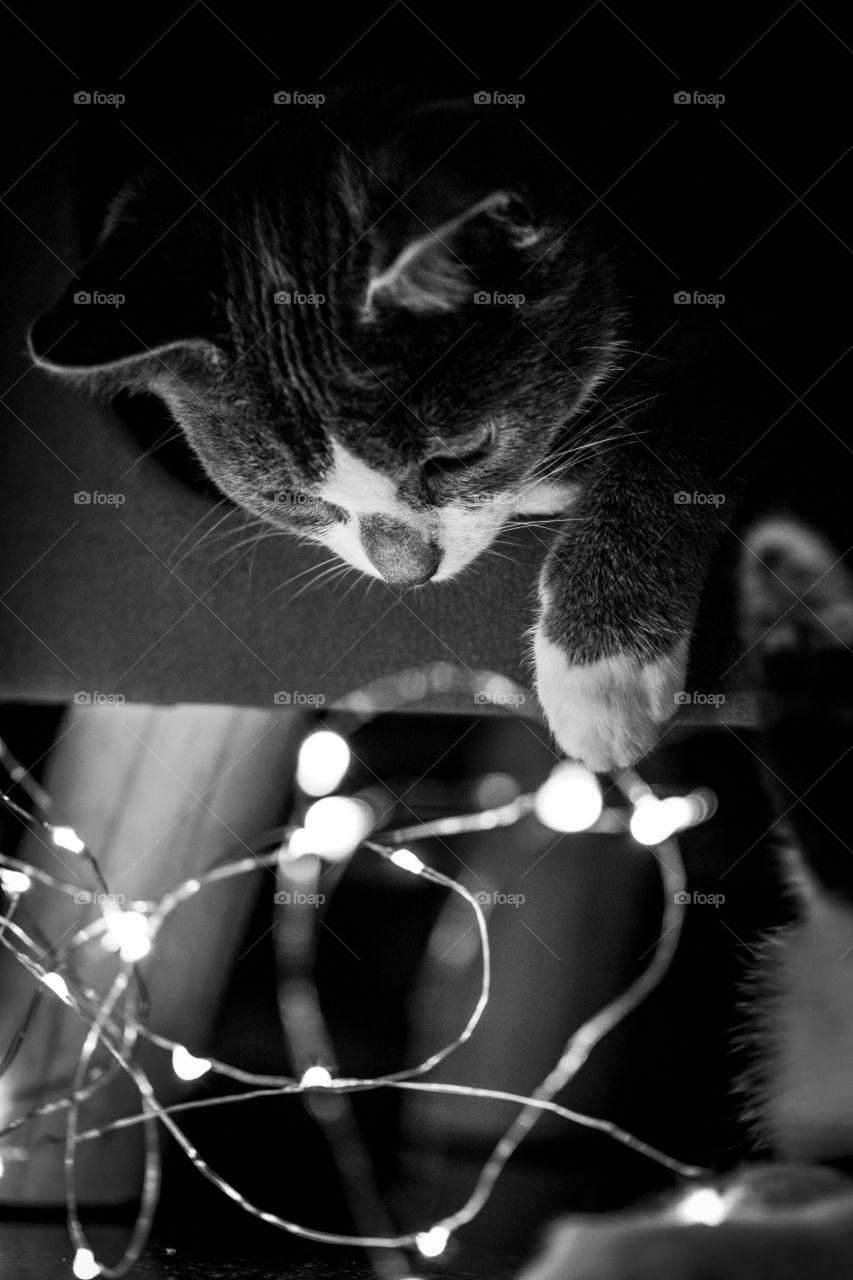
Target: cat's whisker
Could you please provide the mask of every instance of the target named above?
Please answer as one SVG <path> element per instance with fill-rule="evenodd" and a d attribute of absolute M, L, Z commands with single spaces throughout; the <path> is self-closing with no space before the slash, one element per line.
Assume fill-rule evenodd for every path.
<path fill-rule="evenodd" d="M 261 526 L 243 542 L 234 545 L 238 546 L 247 545 L 256 537 L 261 535 L 266 531 L 273 532 L 269 526 L 257 521 L 257 517 L 247 517 L 239 526 L 232 528 L 227 528 L 218 533 L 211 529 L 209 533 L 203 536 L 197 544 L 198 547 L 204 546 L 208 549 L 214 545 L 221 543 L 233 538 L 239 538 L 251 528 L 253 524 L 257 523 Z"/>
<path fill-rule="evenodd" d="M 268 522 L 263 520 L 259 517 L 249 515 L 243 511 L 242 514 L 244 518 L 241 524 L 238 528 L 225 530 L 218 534 L 214 534 L 213 529 L 206 537 L 206 541 L 210 543 L 219 541 L 230 536 L 235 533 L 242 533 L 251 528 L 253 524 L 258 525 L 262 530 L 266 529 L 272 531 L 276 528 Z"/>
<path fill-rule="evenodd" d="M 573 465 L 585 454 L 593 453 L 596 457 L 601 457 L 619 447 L 626 447 L 636 443 L 638 439 L 650 432 L 629 429 L 587 441 L 574 442 L 563 451 L 557 460 L 550 459 L 541 465 L 544 469 L 536 468 L 526 476 L 519 491 L 522 496 L 539 486 L 552 482 L 571 481 L 570 471 Z"/>
<path fill-rule="evenodd" d="M 271 596 L 284 589 L 307 574 L 315 573 L 328 565 L 337 564 L 339 560 L 338 556 L 333 556 L 316 564 L 310 565 L 283 582 L 277 585 L 264 595 L 258 603 L 258 605 L 264 604 Z"/>
<path fill-rule="evenodd" d="M 351 566 L 338 563 L 323 570 L 305 584 L 294 594 L 288 598 L 287 604 L 291 604 L 305 593 L 319 585 L 322 581 L 327 585 L 346 572 Z"/>
<path fill-rule="evenodd" d="M 213 507 L 205 510 L 199 518 L 187 531 L 175 546 L 167 559 L 170 560 L 177 554 L 180 549 L 204 522 L 212 518 L 221 507 L 230 500 L 225 497 L 223 497 L 215 503 Z M 177 564 L 181 563 L 180 559 Z"/>
<path fill-rule="evenodd" d="M 241 536 L 246 532 L 247 525 L 223 533 L 200 544 L 208 553 L 216 546 L 220 547 L 219 553 L 212 562 L 216 563 L 231 550 L 235 550 L 244 546 L 249 546 L 256 540 L 265 536 L 262 531 L 254 532 L 245 537 Z M 228 544 L 231 539 L 238 539 Z"/>
<path fill-rule="evenodd" d="M 258 531 L 250 536 L 224 548 L 218 555 L 211 560 L 211 564 L 216 564 L 229 555 L 245 547 L 249 547 L 254 544 L 252 556 L 254 556 L 258 545 L 262 542 L 271 539 L 289 537 L 284 531 Z M 242 531 L 233 531 L 237 533 Z"/>
<path fill-rule="evenodd" d="M 251 554 L 249 565 L 249 588 L 252 589 L 253 579 L 253 572 L 255 559 L 259 545 L 264 541 L 279 537 L 288 537 L 284 531 L 268 531 L 260 530 L 257 536 L 256 541 Z"/>
<path fill-rule="evenodd" d="M 582 523 L 590 517 L 578 516 L 571 517 L 557 514 L 551 517 L 514 522 L 508 528 L 507 532 L 513 532 L 537 528 L 555 530 L 568 523 Z"/>
<path fill-rule="evenodd" d="M 597 395 L 591 392 L 591 404 L 605 414 L 604 418 L 596 417 L 583 426 L 581 430 L 576 432 L 574 439 L 578 440 L 583 438 L 603 424 L 608 419 L 620 421 L 628 413 L 654 401 L 657 397 L 653 394 L 639 399 L 628 404 L 609 405 Z M 589 414 L 590 410 L 586 410 L 585 415 Z"/>
<path fill-rule="evenodd" d="M 614 345 L 617 349 L 617 354 L 623 354 L 635 356 L 641 359 L 649 359 L 671 364 L 676 363 L 671 359 L 664 356 L 657 355 L 650 351 L 640 351 L 625 345 L 617 339 L 615 343 L 605 344 L 584 344 L 579 350 L 586 351 L 600 351 L 613 352 Z"/>
<path fill-rule="evenodd" d="M 369 576 L 361 573 L 352 566 L 346 566 L 347 569 L 358 574 L 350 585 L 349 585 L 341 598 L 340 603 L 343 603 L 357 586 L 364 583 L 366 578 L 370 584 L 376 580 Z"/>
<path fill-rule="evenodd" d="M 213 536 L 220 527 L 233 516 L 245 515 L 233 507 L 227 511 L 208 529 L 204 530 L 171 566 L 174 572 L 186 560 L 198 552 L 202 547 L 219 540 L 223 537 L 238 535 L 243 532 L 246 526 L 242 524 L 238 527 L 225 530 L 215 540 Z"/>

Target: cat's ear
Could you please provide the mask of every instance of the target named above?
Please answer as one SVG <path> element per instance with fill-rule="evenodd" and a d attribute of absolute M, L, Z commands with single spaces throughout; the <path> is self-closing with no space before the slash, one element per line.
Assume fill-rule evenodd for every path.
<path fill-rule="evenodd" d="M 377 301 L 399 306 L 415 314 L 427 315 L 451 312 L 473 300 L 478 281 L 469 259 L 471 242 L 498 239 L 503 250 L 528 248 L 539 240 L 540 233 L 528 208 L 518 194 L 498 189 L 469 205 L 459 213 L 441 222 L 432 230 L 425 221 L 409 227 L 410 237 L 385 267 L 374 267 L 369 278 L 362 310 L 362 320 L 374 318 Z"/>
<path fill-rule="evenodd" d="M 96 285 L 84 275 L 70 286 L 57 304 L 33 324 L 28 335 L 30 354 L 36 364 L 54 373 L 97 377 L 128 365 L 157 360 L 166 352 L 176 347 L 208 347 L 212 345 L 204 338 L 186 311 L 177 305 L 173 294 L 148 293 L 143 303 L 131 304 L 128 295 L 122 292 L 122 280 Z"/>
<path fill-rule="evenodd" d="M 96 250 L 56 304 L 33 324 L 27 337 L 33 362 L 55 373 L 96 378 L 146 361 L 156 363 L 163 353 L 175 347 L 211 346 L 205 335 L 211 329 L 203 294 L 192 271 L 187 272 L 168 237 L 158 240 L 160 219 L 146 216 L 146 203 L 137 196 L 112 212 Z"/>

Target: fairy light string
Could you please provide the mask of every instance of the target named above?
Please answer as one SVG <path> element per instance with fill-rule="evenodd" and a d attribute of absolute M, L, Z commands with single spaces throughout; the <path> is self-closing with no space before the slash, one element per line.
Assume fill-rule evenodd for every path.
<path fill-rule="evenodd" d="M 327 853 L 335 861 L 361 848 L 379 857 L 398 873 L 414 875 L 459 896 L 473 913 L 480 945 L 481 981 L 475 1004 L 458 1036 L 412 1067 L 366 1078 L 344 1077 L 304 1057 L 299 1077 L 250 1072 L 213 1058 L 196 1058 L 191 1049 L 148 1028 L 149 1010 L 141 968 L 162 925 L 181 905 L 210 885 L 269 867 L 285 884 L 288 869 L 311 855 L 311 842 L 324 834 L 316 800 L 313 838 L 310 807 L 302 821 L 261 833 L 239 857 L 231 850 L 206 870 L 175 886 L 158 899 L 114 906 L 93 853 L 73 829 L 55 821 L 52 801 L 0 739 L 0 766 L 34 805 L 28 811 L 2 789 L 0 801 L 23 822 L 46 831 L 54 847 L 71 853 L 98 887 L 94 892 L 17 858 L 0 854 L 0 883 L 10 902 L 0 921 L 0 942 L 37 981 L 34 997 L 58 998 L 88 1025 L 70 1089 L 7 1123 L 0 1131 L 1 1141 L 36 1117 L 67 1111 L 64 1165 L 68 1230 L 76 1252 L 72 1271 L 78 1280 L 120 1280 L 137 1261 L 148 1239 L 160 1191 L 161 1169 L 157 1124 L 166 1128 L 199 1173 L 250 1215 L 303 1239 L 383 1251 L 410 1249 L 428 1258 L 442 1253 L 452 1235 L 475 1218 L 486 1204 L 506 1163 L 541 1115 L 548 1113 L 605 1134 L 689 1181 L 707 1176 L 707 1171 L 660 1151 L 606 1119 L 582 1114 L 554 1101 L 605 1036 L 634 1011 L 658 985 L 671 964 L 683 924 L 685 875 L 676 836 L 678 831 L 708 818 L 716 803 L 709 791 L 662 799 L 633 771 L 613 780 L 627 807 L 603 806 L 595 779 L 563 761 L 537 791 L 482 811 L 410 824 L 374 834 L 354 828 L 352 847 Z M 491 962 L 487 922 L 480 904 L 466 886 L 427 864 L 408 845 L 430 838 L 511 827 L 532 813 L 554 830 L 628 832 L 654 854 L 660 870 L 664 899 L 660 935 L 648 965 L 621 993 L 574 1031 L 553 1069 L 531 1095 L 421 1079 L 474 1035 L 491 995 Z M 174 1118 L 183 1112 L 250 1101 L 261 1097 L 342 1095 L 383 1088 L 500 1101 L 520 1108 L 486 1161 L 468 1198 L 456 1211 L 419 1230 L 384 1234 L 327 1232 L 295 1222 L 257 1206 L 207 1164 Z M 472 672 L 440 662 L 382 678 L 340 700 L 321 728 L 309 731 L 297 778 L 299 793 L 309 800 L 337 789 L 345 779 L 350 758 L 347 744 L 354 731 L 382 712 L 483 689 L 526 716 L 521 688 L 493 672 Z M 79 1217 L 76 1189 L 76 1150 L 81 1144 L 143 1124 L 144 1170 L 139 1209 L 121 1258 L 110 1266 L 95 1256 Z M 23 926 L 21 902 L 33 884 L 100 903 L 100 913 L 61 945 L 43 945 Z M 139 1038 L 172 1054 L 173 1070 L 184 1080 L 211 1072 L 249 1087 L 241 1092 L 162 1105 L 134 1053 Z M 80 1130 L 80 1107 L 119 1073 L 130 1077 L 140 1097 L 140 1111 L 94 1128 Z M 118 969 L 106 995 L 89 988 L 74 968 L 74 954 L 96 942 L 116 952 Z M 32 1004 L 1 1062 L 0 1071 L 9 1065 L 25 1037 L 36 1006 Z M 332 1061 L 331 1041 L 322 1021 L 313 1023 L 314 1055 Z M 560 796 L 570 797 L 574 769 L 575 811 L 559 817 Z M 384 1225 L 389 1222 L 384 1206 L 372 1206 L 369 1218 Z M 312 949 L 308 935 L 299 962 L 311 982 L 305 963 Z M 310 740 L 325 734 L 329 768 L 318 743 Z M 294 1060 L 306 1047 L 290 1037 Z M 97 1051 L 106 1051 L 108 1066 L 95 1064 Z M 289 1034 L 287 1002 L 283 1002 L 283 1030 Z M 387 1276 L 394 1271 L 376 1264 L 373 1268 Z"/>

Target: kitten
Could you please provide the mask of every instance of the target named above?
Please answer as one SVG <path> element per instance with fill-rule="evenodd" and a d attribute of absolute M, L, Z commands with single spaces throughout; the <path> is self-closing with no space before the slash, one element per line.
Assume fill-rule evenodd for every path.
<path fill-rule="evenodd" d="M 413 105 L 402 97 L 343 91 L 320 110 L 294 109 L 248 120 L 230 137 L 142 173 L 116 196 L 94 253 L 56 307 L 33 326 L 29 345 L 39 366 L 109 396 L 128 389 L 161 396 L 217 489 L 249 513 L 331 550 L 364 573 L 402 588 L 442 582 L 466 569 L 518 515 L 554 516 L 558 528 L 540 572 L 532 647 L 537 694 L 560 747 L 595 770 L 626 766 L 650 748 L 676 707 L 704 575 L 734 492 L 714 478 L 731 415 L 714 408 L 719 375 L 710 359 L 703 374 L 676 360 L 660 388 L 650 388 L 645 361 L 629 379 L 627 344 L 639 339 L 612 257 L 594 237 L 586 195 L 517 121 L 467 101 Z M 718 491 L 716 504 L 682 503 L 677 495 Z M 74 302 L 79 296 L 122 297 L 119 305 Z"/>
<path fill-rule="evenodd" d="M 796 921 L 769 939 L 750 996 L 750 1033 L 760 1060 L 742 1085 L 758 1137 L 780 1162 L 742 1169 L 716 1186 L 720 1200 L 692 1205 L 685 1195 L 642 1212 L 569 1220 L 554 1228 L 544 1253 L 524 1272 L 523 1280 L 758 1280 L 838 1280 L 853 1275 L 853 1153 L 853 872 L 850 867 L 849 754 L 853 737 L 853 578 L 827 540 L 796 519 L 767 516 L 747 534 L 740 578 L 746 644 L 756 656 L 763 706 L 760 752 L 787 839 L 788 880 L 797 905 Z"/>

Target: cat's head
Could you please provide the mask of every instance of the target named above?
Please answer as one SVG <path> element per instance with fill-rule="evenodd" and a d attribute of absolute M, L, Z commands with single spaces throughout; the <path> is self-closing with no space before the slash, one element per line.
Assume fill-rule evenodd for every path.
<path fill-rule="evenodd" d="M 615 310 L 606 268 L 590 239 L 585 206 L 559 166 L 521 125 L 470 104 L 441 104 L 395 113 L 346 97 L 323 113 L 296 110 L 254 120 L 216 147 L 141 174 L 117 196 L 94 254 L 56 307 L 34 325 L 29 342 L 39 365 L 110 395 L 123 389 L 152 391 L 164 399 L 219 491 L 253 514 L 326 546 L 364 572 L 404 586 L 448 578 L 477 557 L 513 515 L 554 505 L 554 493 L 543 486 L 555 444 L 612 364 Z"/>

